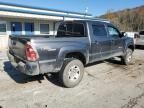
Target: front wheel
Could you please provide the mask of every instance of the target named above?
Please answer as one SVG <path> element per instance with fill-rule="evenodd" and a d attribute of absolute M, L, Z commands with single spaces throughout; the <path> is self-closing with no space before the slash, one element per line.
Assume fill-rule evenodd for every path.
<path fill-rule="evenodd" d="M 123 57 L 122 55 L 122 59 L 121 57 L 122 64 L 127 65 L 131 64 L 132 62 L 132 57 L 133 59 L 132 55 L 133 53 L 132 49 L 128 48 L 127 47 L 126 53 Z"/>
<path fill-rule="evenodd" d="M 84 68 L 83 64 L 80 60 L 76 59 L 69 59 L 65 60 L 65 61 L 61 70 L 59 74 L 59 77 L 60 81 L 63 85 L 64 86 L 70 88 L 74 87 L 79 84 L 83 77 L 84 72 Z"/>

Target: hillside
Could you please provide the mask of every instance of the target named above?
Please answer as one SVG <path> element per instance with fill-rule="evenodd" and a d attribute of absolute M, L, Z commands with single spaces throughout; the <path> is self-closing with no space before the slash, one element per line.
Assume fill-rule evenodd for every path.
<path fill-rule="evenodd" d="M 109 11 L 104 15 L 100 16 L 102 18 L 109 19 L 111 21 L 118 27 L 123 31 L 135 31 L 144 30 L 144 4 L 143 6 L 137 7 L 135 8 L 122 10 L 117 12 L 113 12 Z"/>

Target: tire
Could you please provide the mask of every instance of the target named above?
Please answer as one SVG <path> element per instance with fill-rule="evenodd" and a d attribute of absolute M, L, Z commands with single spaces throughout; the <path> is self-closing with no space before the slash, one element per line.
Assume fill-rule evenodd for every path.
<path fill-rule="evenodd" d="M 72 88 L 79 84 L 81 81 L 83 77 L 84 73 L 84 66 L 82 62 L 80 60 L 76 59 L 69 59 L 65 60 L 65 61 L 61 70 L 59 74 L 59 78 L 60 82 L 63 86 L 68 88 Z"/>
<path fill-rule="evenodd" d="M 132 57 L 133 59 L 132 55 L 133 53 L 132 49 L 128 48 L 127 47 L 126 53 L 123 57 L 122 55 L 122 59 L 121 57 L 122 64 L 126 65 L 130 65 L 132 62 Z"/>

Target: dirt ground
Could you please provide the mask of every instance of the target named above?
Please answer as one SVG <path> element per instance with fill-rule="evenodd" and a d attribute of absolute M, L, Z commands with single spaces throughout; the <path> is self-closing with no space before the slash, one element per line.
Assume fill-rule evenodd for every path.
<path fill-rule="evenodd" d="M 137 49 L 134 53 L 134 63 L 128 66 L 121 65 L 119 61 L 114 59 L 94 63 L 90 65 L 85 68 L 85 74 L 83 79 L 81 83 L 77 87 L 73 88 L 64 88 L 59 85 L 58 81 L 56 76 L 36 76 L 32 77 L 24 75 L 16 71 L 10 64 L 4 52 L 0 52 L 0 108 L 144 108 L 144 49 Z"/>

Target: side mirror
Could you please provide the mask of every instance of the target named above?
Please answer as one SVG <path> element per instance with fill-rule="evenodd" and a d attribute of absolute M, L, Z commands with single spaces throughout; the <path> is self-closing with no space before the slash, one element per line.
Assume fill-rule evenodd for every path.
<path fill-rule="evenodd" d="M 127 35 L 127 33 L 125 32 L 121 32 L 121 37 L 126 37 Z"/>

